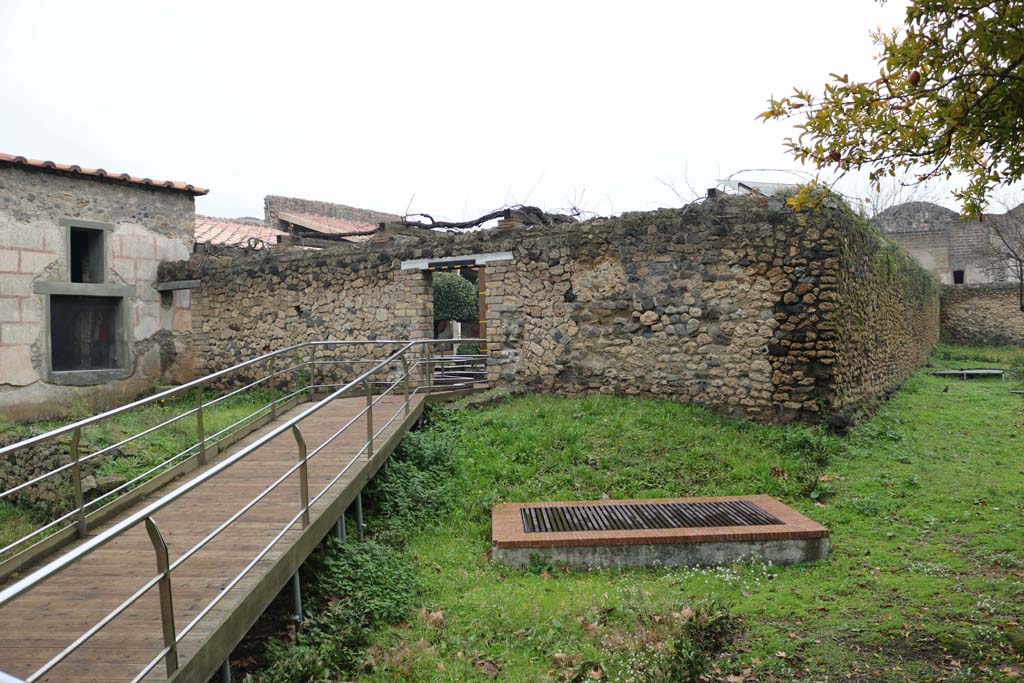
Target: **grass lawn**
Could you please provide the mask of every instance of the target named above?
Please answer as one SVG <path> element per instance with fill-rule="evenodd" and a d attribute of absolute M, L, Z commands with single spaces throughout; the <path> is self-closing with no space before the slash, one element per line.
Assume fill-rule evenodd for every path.
<path fill-rule="evenodd" d="M 679 624 L 713 595 L 733 616 L 732 636 L 707 670 L 708 681 L 1018 681 L 1024 637 L 1024 399 L 1007 392 L 1019 382 L 946 380 L 920 371 L 871 419 L 841 438 L 803 427 L 774 428 L 721 418 L 697 408 L 667 401 L 598 397 L 575 399 L 525 397 L 481 410 L 446 411 L 429 429 L 451 437 L 457 457 L 448 486 L 455 502 L 435 523 L 423 524 L 404 547 L 418 571 L 420 608 L 399 625 L 377 628 L 358 679 L 368 681 L 464 681 L 655 680 L 650 663 L 670 648 Z M 747 564 L 709 569 L 576 572 L 541 564 L 520 572 L 489 563 L 491 505 L 511 501 L 743 494 L 771 494 L 832 529 L 832 553 L 826 562 L 784 568 Z M 938 367 L 1022 364 L 1021 350 L 940 347 L 931 363 Z"/>

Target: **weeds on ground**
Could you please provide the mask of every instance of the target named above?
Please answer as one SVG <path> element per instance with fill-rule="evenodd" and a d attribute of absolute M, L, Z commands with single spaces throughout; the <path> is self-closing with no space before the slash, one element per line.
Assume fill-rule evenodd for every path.
<path fill-rule="evenodd" d="M 451 490 L 446 484 L 454 467 L 451 439 L 442 432 L 429 431 L 408 434 L 385 468 L 368 486 L 364 495 L 368 511 L 365 540 L 351 540 L 344 545 L 332 539 L 314 553 L 305 565 L 304 610 L 309 616 L 300 628 L 286 628 L 268 642 L 263 667 L 245 677 L 251 683 L 312 683 L 336 681 L 375 666 L 374 652 L 366 652 L 374 633 L 382 626 L 399 623 L 409 616 L 421 592 L 421 577 L 412 556 L 404 544 L 415 529 L 450 504 Z"/>
<path fill-rule="evenodd" d="M 402 504 L 403 491 L 380 485 L 381 503 L 412 522 L 411 526 L 370 518 L 379 543 L 394 543 L 415 569 L 417 590 L 404 617 L 391 625 L 382 620 L 359 637 L 368 645 L 347 675 L 366 681 L 501 681 L 518 682 L 695 680 L 759 683 L 788 680 L 911 681 L 1018 681 L 1024 637 L 1018 606 L 1024 587 L 1024 469 L 1019 442 L 1024 420 L 1020 400 L 997 381 L 951 382 L 917 372 L 877 414 L 842 438 L 808 427 L 770 427 L 717 417 L 695 407 L 664 401 L 598 397 L 563 399 L 528 396 L 480 410 L 445 411 L 418 439 L 445 443 L 447 465 L 438 478 L 395 474 L 419 490 L 409 494 L 415 505 Z M 523 571 L 489 563 L 491 504 L 512 501 L 768 493 L 831 528 L 832 551 L 828 561 L 790 567 L 745 563 L 715 568 L 572 571 L 539 557 Z M 329 658 L 331 643 L 295 653 L 296 659 Z M 708 625 L 708 641 L 686 625 L 695 617 Z M 260 677 L 261 683 L 299 679 Z M 422 515 L 417 506 L 439 504 Z"/>

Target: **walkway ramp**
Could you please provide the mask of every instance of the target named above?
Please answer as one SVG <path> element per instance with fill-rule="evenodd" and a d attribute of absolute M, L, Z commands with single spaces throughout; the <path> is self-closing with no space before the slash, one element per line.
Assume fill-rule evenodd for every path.
<path fill-rule="evenodd" d="M 350 382 L 333 387 L 325 399 L 294 406 L 232 446 L 226 453 L 146 500 L 140 500 L 93 530 L 59 557 L 0 592 L 0 682 L 12 681 L 206 681 L 219 670 L 231 651 L 348 508 L 420 416 L 432 387 L 420 367 L 431 362 L 430 354 L 411 355 L 429 342 L 413 342 Z M 467 385 L 446 386 L 442 392 L 474 390 L 483 386 L 475 381 Z M 374 374 L 387 375 L 388 380 L 371 382 Z M 166 542 L 166 566 L 160 553 Z"/>

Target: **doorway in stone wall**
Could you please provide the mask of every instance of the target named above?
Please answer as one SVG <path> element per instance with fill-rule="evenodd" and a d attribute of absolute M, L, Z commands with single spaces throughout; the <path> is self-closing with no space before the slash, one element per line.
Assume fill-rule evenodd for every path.
<path fill-rule="evenodd" d="M 478 338 L 480 331 L 479 296 L 479 271 L 476 266 L 462 265 L 458 266 L 432 268 L 430 272 L 434 317 L 434 339 L 446 339 Z M 451 347 L 451 352 L 479 353 L 478 345 L 474 348 L 469 344 L 462 344 Z M 454 348 L 466 346 L 466 349 Z"/>
<path fill-rule="evenodd" d="M 434 313 L 433 330 L 435 339 L 476 339 L 482 337 L 483 303 L 480 290 L 484 280 L 483 269 L 471 261 L 451 261 L 432 264 L 429 268 Z M 435 381 L 447 384 L 472 383 L 482 378 L 476 375 L 482 375 L 481 346 L 478 342 L 454 342 L 438 345 L 438 349 L 444 358 L 435 370 Z"/>

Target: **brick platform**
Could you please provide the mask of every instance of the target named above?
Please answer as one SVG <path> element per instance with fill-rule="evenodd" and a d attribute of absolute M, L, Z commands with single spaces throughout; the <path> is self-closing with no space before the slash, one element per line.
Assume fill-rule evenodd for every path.
<path fill-rule="evenodd" d="M 535 555 L 555 563 L 584 568 L 661 565 L 666 566 L 692 566 L 729 563 L 746 559 L 784 564 L 825 559 L 828 553 L 829 530 L 769 496 L 758 495 L 736 497 L 617 500 L 502 504 L 492 508 L 492 555 L 497 561 L 514 566 L 526 566 Z M 747 501 L 777 519 L 780 524 L 641 529 L 621 529 L 598 531 L 526 532 L 520 510 L 524 508 L 547 508 L 571 506 L 620 506 L 626 504 L 700 503 L 721 501 Z"/>

